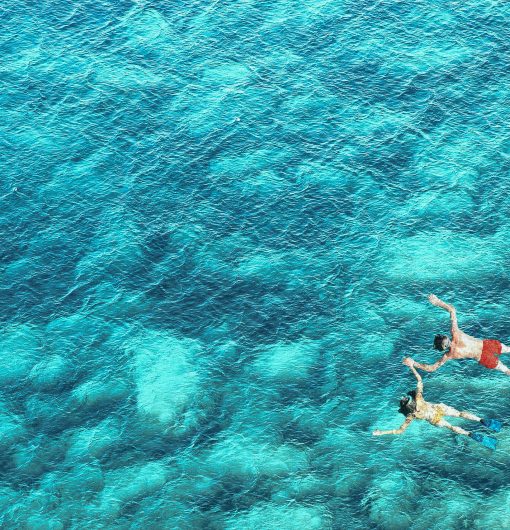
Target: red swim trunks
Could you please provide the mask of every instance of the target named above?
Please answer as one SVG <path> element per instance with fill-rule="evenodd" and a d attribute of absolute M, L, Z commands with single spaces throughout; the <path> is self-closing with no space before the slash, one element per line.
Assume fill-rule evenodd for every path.
<path fill-rule="evenodd" d="M 497 340 L 487 339 L 483 341 L 483 346 L 482 353 L 480 359 L 478 363 L 490 369 L 494 369 L 497 365 L 499 361 L 498 357 L 502 352 L 502 344 Z"/>

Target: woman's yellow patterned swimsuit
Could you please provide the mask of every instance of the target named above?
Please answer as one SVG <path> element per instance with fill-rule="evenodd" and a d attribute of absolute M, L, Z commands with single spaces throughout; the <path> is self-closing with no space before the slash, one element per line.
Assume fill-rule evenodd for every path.
<path fill-rule="evenodd" d="M 431 421 L 431 422 L 433 425 L 437 425 L 442 419 L 444 415 L 444 412 L 441 407 L 436 407 L 435 410 L 434 415 Z"/>

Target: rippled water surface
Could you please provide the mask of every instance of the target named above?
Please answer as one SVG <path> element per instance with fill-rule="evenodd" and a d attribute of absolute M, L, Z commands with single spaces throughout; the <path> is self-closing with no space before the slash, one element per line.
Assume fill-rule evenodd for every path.
<path fill-rule="evenodd" d="M 0 527 L 10 529 L 357 529 L 504 528 L 510 518 L 510 427 L 500 434 L 496 453 L 419 421 L 400 437 L 371 437 L 371 431 L 399 426 L 398 398 L 416 383 L 400 360 L 406 355 L 433 362 L 432 335 L 448 331 L 448 314 L 427 304 L 430 291 L 457 305 L 460 326 L 470 334 L 510 341 L 510 194 L 510 3 L 501 1 L 230 0 L 6 2 L 0 9 L 0 170 L 0 319 Z M 510 378 L 468 361 L 449 363 L 425 377 L 425 397 L 486 416 L 510 419 Z"/>

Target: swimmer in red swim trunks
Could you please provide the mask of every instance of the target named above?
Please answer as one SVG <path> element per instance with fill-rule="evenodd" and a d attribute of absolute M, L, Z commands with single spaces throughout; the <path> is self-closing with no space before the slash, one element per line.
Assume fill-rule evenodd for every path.
<path fill-rule="evenodd" d="M 495 369 L 504 373 L 510 376 L 510 370 L 500 361 L 499 357 L 502 353 L 506 353 L 510 352 L 510 347 L 509 347 L 494 339 L 487 339 L 483 340 L 468 335 L 459 329 L 457 321 L 456 312 L 455 308 L 451 305 L 445 303 L 436 296 L 431 294 L 428 299 L 433 305 L 445 309 L 450 313 L 451 321 L 451 330 L 452 340 L 444 335 L 436 335 L 434 341 L 434 347 L 439 350 L 450 350 L 444 354 L 442 358 L 432 365 L 421 364 L 412 360 L 415 367 L 429 372 L 435 371 L 446 362 L 453 359 L 475 359 L 483 366 L 490 369 Z"/>

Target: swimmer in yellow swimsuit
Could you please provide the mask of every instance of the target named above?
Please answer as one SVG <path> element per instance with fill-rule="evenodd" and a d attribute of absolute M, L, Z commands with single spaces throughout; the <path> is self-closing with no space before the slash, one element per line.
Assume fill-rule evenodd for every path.
<path fill-rule="evenodd" d="M 423 383 L 421 377 L 414 367 L 411 359 L 407 358 L 402 362 L 409 367 L 417 379 L 417 385 L 416 389 L 407 393 L 407 395 L 400 400 L 400 405 L 399 412 L 403 414 L 406 418 L 400 428 L 386 431 L 375 430 L 372 434 L 377 436 L 389 434 L 402 434 L 414 419 L 425 420 L 437 427 L 447 428 L 457 434 L 468 436 L 494 450 L 496 446 L 496 439 L 477 432 L 468 431 L 460 427 L 452 425 L 442 418 L 446 417 L 458 417 L 482 423 L 485 426 L 494 431 L 499 432 L 502 426 L 499 421 L 490 419 L 485 420 L 475 415 L 468 412 L 459 411 L 449 406 L 442 403 L 436 404 L 425 401 L 423 397 Z"/>

